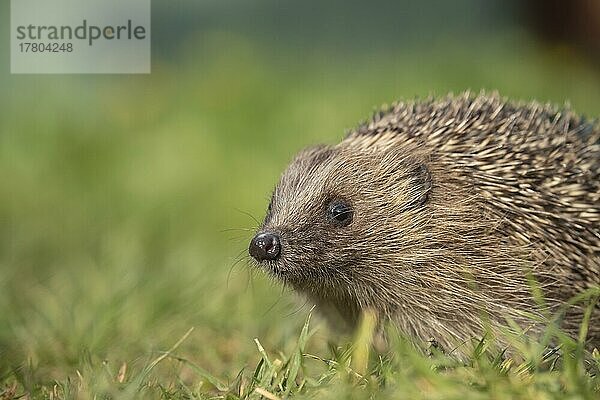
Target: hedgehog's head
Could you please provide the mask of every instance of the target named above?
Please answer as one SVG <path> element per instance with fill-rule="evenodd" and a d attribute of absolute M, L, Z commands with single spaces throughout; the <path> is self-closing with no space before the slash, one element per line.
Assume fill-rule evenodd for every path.
<path fill-rule="evenodd" d="M 416 158 L 414 148 L 409 153 L 379 138 L 376 142 L 368 137 L 347 139 L 336 146 L 319 146 L 306 149 L 299 153 L 283 174 L 272 196 L 264 222 L 249 246 L 250 255 L 263 267 L 275 276 L 299 289 L 311 291 L 332 290 L 343 290 L 354 293 L 372 290 L 364 285 L 375 284 L 374 279 L 385 276 L 385 269 L 397 265 L 403 255 L 412 254 L 406 261 L 418 259 L 420 250 L 418 245 L 427 239 L 423 229 L 424 221 L 429 220 L 426 203 L 432 186 L 430 173 L 423 160 Z"/>

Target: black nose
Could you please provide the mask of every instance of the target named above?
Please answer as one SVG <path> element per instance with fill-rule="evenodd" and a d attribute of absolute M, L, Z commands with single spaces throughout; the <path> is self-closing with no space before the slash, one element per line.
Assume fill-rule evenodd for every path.
<path fill-rule="evenodd" d="M 279 257 L 281 249 L 280 240 L 278 236 L 274 233 L 266 232 L 267 233 L 262 233 L 255 236 L 250 243 L 249 250 L 250 255 L 258 261 L 271 260 L 275 260 Z"/>

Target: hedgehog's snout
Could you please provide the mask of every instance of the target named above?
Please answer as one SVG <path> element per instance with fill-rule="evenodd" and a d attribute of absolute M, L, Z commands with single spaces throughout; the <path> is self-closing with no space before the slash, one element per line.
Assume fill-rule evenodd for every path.
<path fill-rule="evenodd" d="M 277 234 L 270 232 L 264 232 L 256 235 L 251 241 L 249 247 L 249 254 L 259 262 L 267 260 L 273 261 L 279 258 L 281 250 L 281 244 L 279 236 Z"/>

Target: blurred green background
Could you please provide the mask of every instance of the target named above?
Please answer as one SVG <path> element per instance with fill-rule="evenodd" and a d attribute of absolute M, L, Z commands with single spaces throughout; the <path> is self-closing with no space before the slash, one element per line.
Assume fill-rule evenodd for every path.
<path fill-rule="evenodd" d="M 1 27 L 0 62 L 0 377 L 15 374 L 32 385 L 64 379 L 105 360 L 112 369 L 126 362 L 142 365 L 158 351 L 169 347 L 191 327 L 196 327 L 179 351 L 219 377 L 231 378 L 259 357 L 252 339 L 259 336 L 265 348 L 284 349 L 291 346 L 310 307 L 247 265 L 246 247 L 280 172 L 296 151 L 310 144 L 336 141 L 379 106 L 400 99 L 465 91 L 496 90 L 510 98 L 570 103 L 574 109 L 591 117 L 600 115 L 600 66 L 594 38 L 570 32 L 537 9 L 543 1 L 385 1 L 365 2 L 176 0 L 153 3 L 152 29 L 153 51 L 152 74 L 135 76 L 78 76 L 10 75 L 8 48 L 8 0 L 0 3 Z M 325 346 L 327 331 L 322 325 L 312 343 L 317 350 Z"/>

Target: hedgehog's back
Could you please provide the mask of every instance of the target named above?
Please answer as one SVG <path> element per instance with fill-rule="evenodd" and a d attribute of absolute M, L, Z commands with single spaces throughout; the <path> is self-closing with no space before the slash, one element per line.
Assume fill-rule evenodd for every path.
<path fill-rule="evenodd" d="M 372 120 L 349 134 L 346 140 L 370 137 L 371 141 L 392 139 L 399 146 L 424 148 L 429 155 L 430 163 L 445 171 L 457 171 L 461 184 L 480 198 L 481 207 L 498 218 L 496 234 L 503 235 L 514 245 L 532 248 L 531 256 L 540 266 L 538 278 L 553 280 L 547 284 L 549 295 L 564 301 L 585 289 L 600 286 L 600 127 L 568 110 L 535 103 L 512 103 L 493 95 L 481 95 L 474 97 L 466 94 L 457 97 L 397 104 L 375 115 Z M 566 329 L 576 331 L 582 314 L 581 308 L 565 321 Z M 592 324 L 590 335 L 600 345 L 600 324 Z M 600 320 L 600 312 L 592 316 Z M 445 179 L 442 173 L 436 179 Z M 433 181 L 435 191 L 436 178 L 434 174 Z"/>

